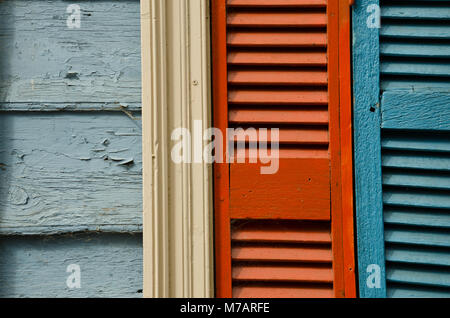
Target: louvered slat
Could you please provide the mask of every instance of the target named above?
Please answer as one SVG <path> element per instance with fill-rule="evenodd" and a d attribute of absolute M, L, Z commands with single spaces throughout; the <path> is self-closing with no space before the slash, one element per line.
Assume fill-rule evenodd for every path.
<path fill-rule="evenodd" d="M 307 27 L 325 27 L 327 22 L 326 13 L 318 13 L 286 12 L 282 13 L 272 12 L 237 12 L 228 14 L 227 21 L 228 26 L 233 27 Z"/>
<path fill-rule="evenodd" d="M 314 109 L 292 109 L 279 107 L 278 109 L 250 108 L 239 107 L 241 108 L 230 108 L 229 113 L 229 122 L 233 124 L 276 124 L 282 122 L 289 125 L 295 124 L 316 125 L 327 125 L 329 120 L 327 110 L 318 108 Z"/>
<path fill-rule="evenodd" d="M 381 1 L 382 27 L 380 31 L 380 42 L 382 85 L 382 90 L 406 89 L 437 88 L 450 89 L 450 69 L 447 61 L 450 57 L 450 1 L 416 1 L 410 3 L 398 1 Z"/>
<path fill-rule="evenodd" d="M 298 222 L 282 221 L 273 222 L 267 220 L 258 222 L 252 221 L 239 221 L 233 225 L 234 231 L 232 231 L 232 241 L 253 242 L 266 242 L 280 244 L 280 243 L 331 244 L 331 237 L 329 225 L 322 223 L 302 223 Z"/>
<path fill-rule="evenodd" d="M 272 261 L 295 262 L 303 262 L 332 263 L 332 253 L 330 248 L 324 248 L 307 246 L 303 247 L 284 246 L 284 247 L 268 245 L 269 246 L 251 244 L 247 245 L 236 246 L 232 248 L 232 259 L 238 261 Z"/>
<path fill-rule="evenodd" d="M 324 223 L 293 221 L 272 221 L 235 221 L 232 226 L 233 295 L 237 297 L 294 297 L 332 297 L 332 286 L 333 280 L 331 238 L 329 223 Z"/>
<path fill-rule="evenodd" d="M 383 164 L 383 194 L 386 252 L 387 293 L 389 297 L 450 297 L 450 138 L 450 133 L 443 131 L 433 133 L 429 132 L 409 132 L 405 130 L 388 131 L 384 130 L 382 134 Z"/>
<path fill-rule="evenodd" d="M 306 284 L 299 285 L 297 284 L 291 285 L 287 284 L 283 285 L 276 285 L 274 286 L 266 283 L 262 284 L 252 284 L 247 282 L 244 284 L 236 284 L 233 288 L 233 296 L 240 298 L 311 298 L 332 298 L 334 294 L 332 285 L 314 285 L 310 287 Z"/>
<path fill-rule="evenodd" d="M 325 7 L 328 2 L 325 0 L 280 0 L 276 1 L 272 0 L 228 0 L 227 3 L 228 7 L 232 8 L 235 7 L 239 7 L 262 8 L 295 8 L 302 7 L 306 8 L 311 7 Z"/>
<path fill-rule="evenodd" d="M 331 244 L 330 179 L 328 88 L 327 25 L 327 0 L 227 0 L 227 20 L 228 122 L 230 127 L 247 129 L 251 127 L 278 128 L 280 145 L 280 166 L 276 175 L 261 175 L 259 164 L 230 164 L 230 196 L 229 211 L 231 219 L 233 297 L 333 297 L 333 257 Z M 250 151 L 246 149 L 245 156 L 250 157 Z M 235 135 L 234 142 L 239 140 Z"/>
<path fill-rule="evenodd" d="M 298 50 L 293 51 L 260 49 L 257 51 L 251 51 L 241 48 L 239 49 L 235 49 L 229 53 L 227 59 L 229 65 L 264 66 L 326 66 L 327 62 L 326 52 L 298 52 Z"/>

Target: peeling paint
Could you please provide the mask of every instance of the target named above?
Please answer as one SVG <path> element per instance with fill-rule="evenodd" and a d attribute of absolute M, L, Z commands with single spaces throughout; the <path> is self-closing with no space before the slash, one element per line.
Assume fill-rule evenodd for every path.
<path fill-rule="evenodd" d="M 28 202 L 29 197 L 25 190 L 22 188 L 17 186 L 13 186 L 9 189 L 8 193 L 8 197 L 7 199 L 11 204 L 16 205 L 26 205 Z"/>

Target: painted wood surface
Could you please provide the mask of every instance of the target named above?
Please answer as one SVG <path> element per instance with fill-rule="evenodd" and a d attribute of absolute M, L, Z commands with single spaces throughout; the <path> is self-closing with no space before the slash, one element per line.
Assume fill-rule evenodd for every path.
<path fill-rule="evenodd" d="M 367 28 L 367 20 L 369 16 L 366 10 L 369 5 L 378 4 L 378 1 L 361 0 L 356 2 L 353 8 L 353 71 L 354 143 L 355 197 L 357 241 L 359 276 L 359 289 L 360 297 L 374 298 L 386 296 L 386 290 L 384 264 L 385 264 L 382 194 L 381 165 L 381 134 L 380 130 L 381 122 L 379 93 L 380 89 L 379 71 L 380 67 L 379 56 L 379 30 L 375 28 Z M 372 263 L 381 267 L 381 288 L 370 288 L 367 282 L 368 276 L 367 269 Z"/>
<path fill-rule="evenodd" d="M 355 122 L 360 115 L 359 95 L 367 94 L 367 86 L 360 86 L 362 77 L 357 75 L 366 69 L 370 59 L 381 63 L 372 70 L 374 78 L 365 78 L 375 98 L 382 92 L 381 106 L 377 103 L 369 110 L 378 116 L 377 122 L 368 127 L 364 124 L 355 127 L 356 140 L 364 133 L 365 138 L 357 141 L 355 157 L 361 156 L 360 165 L 365 169 L 376 160 L 377 170 L 372 172 L 373 180 L 366 182 L 357 193 L 358 241 L 359 259 L 364 261 L 374 250 L 381 258 L 385 249 L 386 266 L 382 265 L 382 296 L 395 297 L 448 297 L 450 289 L 448 266 L 449 228 L 448 212 L 450 207 L 449 194 L 450 144 L 448 124 L 450 120 L 448 78 L 450 72 L 448 66 L 450 29 L 448 23 L 449 1 L 382 2 L 380 38 L 380 55 L 372 53 L 368 47 L 361 59 L 357 60 L 358 48 L 358 34 L 367 35 L 366 42 L 374 29 L 367 28 L 364 4 L 362 0 L 361 20 L 354 20 L 355 39 L 354 44 L 355 59 L 354 64 Z M 384 242 L 379 241 L 383 236 L 383 226 L 370 229 L 361 227 L 367 219 L 377 225 L 380 217 L 384 220 Z M 361 297 L 373 297 L 378 295 L 360 279 Z M 365 197 L 365 192 L 376 187 L 376 196 Z M 361 234 L 370 236 L 372 240 L 369 244 L 360 238 Z M 366 268 L 359 265 L 360 278 L 366 276 Z M 358 1 L 354 11 L 354 17 L 358 15 Z M 382 175 L 382 193 L 378 182 Z M 378 168 L 381 154 L 382 173 Z M 379 85 L 378 74 L 381 74 L 381 91 Z M 370 216 L 365 211 L 375 211 Z M 357 188 L 359 179 L 356 169 Z M 367 203 L 360 202 L 363 197 Z"/>
<path fill-rule="evenodd" d="M 172 160 L 170 153 L 174 143 L 170 136 L 172 131 L 184 127 L 191 131 L 206 130 L 211 127 L 210 38 L 210 13 L 209 0 L 188 1 L 184 0 L 142 0 L 141 5 L 142 39 L 143 126 L 144 238 L 144 297 L 210 297 L 214 295 L 213 234 L 212 226 L 213 218 L 212 195 L 212 166 L 204 162 L 200 164 L 176 163 Z M 189 146 L 189 153 L 198 154 L 195 142 Z"/>
<path fill-rule="evenodd" d="M 350 62 L 350 23 L 348 2 L 335 0 L 329 1 L 304 0 L 280 1 L 215 0 L 213 8 L 213 65 L 215 99 L 215 125 L 223 129 L 228 126 L 246 128 L 255 124 L 270 128 L 279 128 L 281 166 L 274 175 L 262 175 L 258 164 L 230 164 L 228 172 L 228 166 L 216 164 L 216 265 L 218 293 L 219 297 L 268 295 L 271 289 L 275 295 L 294 297 L 310 291 L 310 297 L 330 295 L 330 286 L 335 297 L 355 296 L 352 222 L 343 222 L 344 218 L 353 217 L 351 204 L 343 203 L 343 174 L 347 175 L 345 191 L 352 192 L 351 159 L 342 161 L 344 151 L 351 157 L 350 86 L 350 70 L 344 67 Z M 300 263 L 280 267 L 264 260 L 253 266 L 230 262 L 230 247 L 229 230 L 231 221 L 231 234 L 236 233 L 238 220 L 253 219 L 268 234 L 271 224 L 283 219 L 294 223 L 299 220 L 313 220 L 332 229 L 333 241 L 332 248 L 333 264 L 325 267 L 314 264 L 305 269 Z M 304 275 L 323 277 L 312 284 Z M 303 223 L 304 227 L 314 227 L 315 223 Z M 290 282 L 298 282 L 295 286 L 285 286 Z M 345 199 L 352 202 L 351 193 Z M 274 251 L 281 247 L 273 243 Z M 341 147 L 344 138 L 347 148 Z M 340 113 L 340 106 L 348 109 Z M 255 132 L 255 138 L 263 138 Z M 341 133 L 348 133 L 343 139 Z M 246 153 L 246 159 L 253 156 Z M 344 204 L 347 211 L 343 213 Z"/>
<path fill-rule="evenodd" d="M 111 1 L 83 1 L 79 3 L 63 1 L 33 0 L 7 0 L 0 3 L 0 110 L 118 110 L 121 105 L 131 110 L 139 110 L 141 106 L 140 34 L 139 0 Z M 68 29 L 66 21 L 69 16 L 65 9 L 71 4 L 78 4 L 81 9 L 81 24 L 79 29 Z"/>
<path fill-rule="evenodd" d="M 0 297 L 142 297 L 142 242 L 139 234 L 142 230 L 141 131 L 140 115 L 141 101 L 140 38 L 140 13 L 138 0 L 69 2 L 60 0 L 8 0 L 0 2 L 0 234 Z M 83 288 L 70 291 L 66 286 L 66 265 L 80 262 Z M 79 4 L 81 9 L 81 29 L 68 29 L 66 22 L 69 15 L 66 10 L 70 4 Z M 72 234 L 91 230 L 90 234 Z"/>
<path fill-rule="evenodd" d="M 0 234 L 45 234 L 86 230 L 129 231 L 133 232 L 140 231 L 142 225 L 141 172 L 142 168 L 141 149 L 141 130 L 139 116 L 133 119 L 122 113 L 41 113 L 37 114 L 15 113 L 4 113 L 0 117 Z"/>
<path fill-rule="evenodd" d="M 281 158 L 278 173 L 270 175 L 260 175 L 261 164 L 230 164 L 230 214 L 232 219 L 260 219 L 331 220 L 330 205 L 330 172 L 328 159 L 315 159 Z"/>
<path fill-rule="evenodd" d="M 404 286 L 408 286 L 411 297 L 427 296 L 423 292 L 433 293 L 436 297 L 450 297 L 449 251 L 450 243 L 450 168 L 450 135 L 448 131 L 438 129 L 449 120 L 440 121 L 439 113 L 443 114 L 448 107 L 448 101 L 444 107 L 439 108 L 439 102 L 425 99 L 431 94 L 410 93 L 410 103 L 405 103 L 404 98 L 398 98 L 397 110 L 405 114 L 406 120 L 401 120 L 396 130 L 384 129 L 382 133 L 383 143 L 383 193 L 386 251 L 387 288 L 389 296 L 396 297 L 405 294 Z M 433 104 L 438 111 L 434 123 L 421 115 L 428 111 L 434 114 Z M 392 112 L 393 100 L 387 109 Z M 393 120 L 399 120 L 398 116 Z M 384 113 L 384 103 L 382 105 Z"/>
<path fill-rule="evenodd" d="M 332 242 L 330 222 L 287 221 L 261 220 L 234 220 L 232 230 L 233 288 L 233 292 L 236 297 L 250 297 L 261 296 L 273 298 L 282 297 L 306 297 L 310 298 L 323 297 L 334 297 L 333 285 L 334 277 L 332 264 L 334 256 L 332 252 Z"/>
<path fill-rule="evenodd" d="M 230 171 L 229 166 L 226 162 L 226 155 L 224 154 L 223 158 L 222 163 L 214 162 L 214 217 L 215 257 L 215 296 L 221 298 L 232 298 L 232 279 L 231 236 L 229 206 L 230 202 L 229 197 L 229 192 L 230 182 L 229 177 Z M 227 0 L 211 0 L 211 30 L 212 36 L 211 40 L 212 56 L 212 74 L 213 122 L 213 126 L 219 128 L 223 133 L 229 126 L 228 104 L 227 59 L 227 29 L 226 24 L 227 4 Z M 224 153 L 227 146 L 228 143 L 224 137 L 221 145 L 217 140 L 216 148 Z"/>
<path fill-rule="evenodd" d="M 52 236 L 0 237 L 0 297 L 138 297 L 142 297 L 142 242 L 141 235 L 123 234 L 78 234 L 74 235 Z M 80 266 L 81 289 L 71 289 L 67 286 L 66 281 L 71 273 L 65 272 L 70 264 L 76 264 Z"/>
<path fill-rule="evenodd" d="M 417 130 L 440 131 L 450 131 L 450 90 L 447 92 L 413 92 L 409 91 L 391 92 L 391 91 L 383 93 L 382 98 L 382 128 L 389 129 L 402 129 Z M 429 141 L 433 144 L 436 143 L 432 140 Z"/>
<path fill-rule="evenodd" d="M 381 70 L 382 79 L 381 86 L 383 90 L 436 90 L 449 89 L 450 66 L 448 62 L 450 55 L 450 46 L 448 41 L 450 37 L 450 1 L 415 1 L 408 3 L 401 1 L 385 1 L 381 7 L 381 25 L 380 36 Z"/>

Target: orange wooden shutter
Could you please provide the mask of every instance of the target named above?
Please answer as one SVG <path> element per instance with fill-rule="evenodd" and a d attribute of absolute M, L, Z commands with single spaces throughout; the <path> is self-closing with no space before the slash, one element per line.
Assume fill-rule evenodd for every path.
<path fill-rule="evenodd" d="M 353 247 L 353 232 L 351 152 L 349 1 L 327 0 L 212 0 L 212 16 L 214 125 L 223 131 L 227 128 L 248 127 L 280 128 L 280 160 L 278 173 L 271 175 L 260 175 L 260 164 L 215 163 L 215 213 L 216 283 L 217 297 L 353 297 L 355 293 Z"/>

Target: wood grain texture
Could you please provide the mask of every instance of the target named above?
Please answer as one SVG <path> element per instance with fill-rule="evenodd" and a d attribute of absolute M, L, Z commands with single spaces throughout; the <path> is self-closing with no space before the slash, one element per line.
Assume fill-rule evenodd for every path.
<path fill-rule="evenodd" d="M 1 237 L 0 246 L 0 297 L 51 297 L 99 297 L 103 298 L 118 297 L 130 298 L 135 297 L 142 297 L 142 242 L 141 235 L 123 234 L 78 234 L 58 236 Z M 81 282 L 81 289 L 69 289 L 65 283 L 70 274 L 66 272 L 67 265 L 76 264 L 80 266 Z"/>
<path fill-rule="evenodd" d="M 355 200 L 358 263 L 359 273 L 359 291 L 360 297 L 375 298 L 386 296 L 385 274 L 384 267 L 385 262 L 382 193 L 381 168 L 381 145 L 380 128 L 381 122 L 379 93 L 380 89 L 379 71 L 380 67 L 379 60 L 379 29 L 368 28 L 366 22 L 368 17 L 366 10 L 367 6 L 373 4 L 379 4 L 378 1 L 360 0 L 353 7 L 353 100 L 354 110 L 353 115 L 354 139 Z M 381 288 L 368 288 L 366 283 L 367 275 L 366 268 L 372 264 L 377 264 L 382 268 Z"/>
<path fill-rule="evenodd" d="M 230 172 L 228 163 L 216 163 L 214 165 L 214 196 L 215 262 L 215 286 L 216 292 L 215 296 L 221 298 L 232 298 L 232 279 L 231 246 L 230 217 L 229 208 L 229 189 L 230 183 L 229 176 Z M 228 128 L 228 110 L 227 53 L 226 0 L 211 0 L 211 31 L 214 35 L 211 40 L 212 48 L 212 70 L 213 116 L 213 124 L 223 132 Z M 223 143 L 215 145 L 217 149 L 226 149 L 227 143 L 224 137 Z M 226 159 L 225 154 L 223 159 Z"/>
<path fill-rule="evenodd" d="M 134 121 L 125 114 L 113 113 L 40 113 L 36 114 L 16 113 L 8 113 L 0 116 L 0 234 L 44 234 L 90 230 L 121 231 L 140 232 L 142 227 L 141 171 L 142 167 L 141 150 L 141 130 L 139 116 Z"/>
<path fill-rule="evenodd" d="M 353 169 L 353 153 L 352 108 L 352 82 L 351 75 L 352 71 L 351 66 L 352 57 L 351 40 L 352 35 L 351 28 L 351 8 L 346 1 L 339 1 L 339 60 L 340 110 L 339 119 L 340 123 L 341 167 L 342 211 L 342 224 L 343 266 L 346 298 L 353 298 L 357 297 L 357 288 L 355 271 L 356 265 L 355 255 L 354 208 Z"/>
<path fill-rule="evenodd" d="M 417 130 L 440 131 L 450 131 L 450 92 L 422 92 L 400 91 L 398 92 L 385 92 L 382 96 L 382 128 L 391 129 L 404 129 Z"/>
<path fill-rule="evenodd" d="M 69 29 L 66 23 L 69 14 L 65 12 L 70 3 L 65 1 L 31 0 L 9 0 L 0 2 L 0 110 L 118 110 L 121 104 L 131 110 L 139 110 L 141 101 L 140 36 L 139 0 L 116 1 L 84 1 L 79 4 L 81 8 L 81 28 Z"/>
<path fill-rule="evenodd" d="M 260 175 L 260 164 L 230 164 L 230 214 L 233 219 L 247 218 L 254 219 L 281 219 L 330 220 L 330 182 L 329 161 L 325 159 L 282 159 L 280 161 L 278 173 L 271 175 Z"/>

